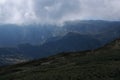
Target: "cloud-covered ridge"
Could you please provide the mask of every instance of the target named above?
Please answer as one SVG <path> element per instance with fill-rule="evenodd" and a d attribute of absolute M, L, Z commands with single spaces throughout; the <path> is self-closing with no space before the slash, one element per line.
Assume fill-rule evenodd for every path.
<path fill-rule="evenodd" d="M 76 20 L 92 19 L 109 20 L 120 20 L 120 0 L 0 0 L 0 23 L 8 23 L 17 24 L 40 23 L 63 23 L 65 21 L 72 20 Z"/>

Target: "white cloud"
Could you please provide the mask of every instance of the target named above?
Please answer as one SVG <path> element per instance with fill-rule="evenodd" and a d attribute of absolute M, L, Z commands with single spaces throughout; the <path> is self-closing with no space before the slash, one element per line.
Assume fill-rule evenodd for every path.
<path fill-rule="evenodd" d="M 67 0 L 47 0 L 41 1 L 43 0 L 37 0 L 35 3 L 34 9 L 37 17 L 39 18 L 40 22 L 45 23 L 50 23 L 48 22 L 52 23 L 56 23 L 63 22 L 63 20 L 64 18 L 72 15 L 78 13 L 80 9 L 80 5 L 79 0 L 69 0 L 71 1 Z"/>
<path fill-rule="evenodd" d="M 0 0 L 0 23 L 14 23 L 12 24 L 33 23 L 31 22 L 36 23 L 61 23 L 68 20 L 72 20 L 81 19 L 79 20 L 88 19 L 96 19 L 113 20 L 120 20 L 120 0 Z"/>
<path fill-rule="evenodd" d="M 0 4 L 4 4 L 6 1 L 7 0 L 0 0 Z"/>
<path fill-rule="evenodd" d="M 120 13 L 119 15 L 120 9 L 120 0 L 90 0 L 92 1 L 86 0 L 81 0 L 82 9 L 80 10 L 82 10 L 81 13 L 81 18 L 86 19 L 97 19 L 112 20 L 119 20 L 120 18 Z"/>
<path fill-rule="evenodd" d="M 1 2 L 0 0 L 1 5 L 0 3 L 0 22 L 3 23 L 11 23 L 15 24 L 13 23 L 17 24 L 15 23 L 20 24 L 26 22 L 28 22 L 28 20 L 33 20 L 34 18 L 33 6 L 31 5 L 33 4 L 32 1 L 33 0 L 4 0 Z"/>

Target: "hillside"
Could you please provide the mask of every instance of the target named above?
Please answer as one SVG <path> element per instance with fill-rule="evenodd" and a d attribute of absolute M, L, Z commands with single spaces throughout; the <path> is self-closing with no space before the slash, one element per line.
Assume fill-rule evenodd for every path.
<path fill-rule="evenodd" d="M 79 51 L 88 50 L 94 49 L 100 47 L 105 44 L 110 42 L 115 39 L 120 37 L 120 21 L 112 21 L 94 20 L 87 20 L 83 21 L 77 20 L 75 21 L 70 21 L 63 23 L 65 24 L 60 26 L 56 25 L 44 25 L 38 24 L 26 25 L 22 25 L 6 24 L 0 25 L 0 66 L 22 62 L 30 60 L 44 57 L 56 54 L 56 53 L 67 52 L 75 52 Z"/>
<path fill-rule="evenodd" d="M 41 45 L 37 45 L 39 46 L 33 45 L 35 46 L 28 44 L 22 44 L 15 48 L 0 48 L 0 66 L 3 65 L 7 65 L 11 64 L 18 63 L 25 61 L 29 61 L 28 60 L 41 58 L 52 55 L 57 53 L 64 52 L 78 51 L 89 50 L 94 49 L 101 46 L 101 42 L 98 40 L 88 35 L 82 35 L 78 33 L 75 33 L 71 32 L 67 34 L 66 35 L 61 37 L 58 39 L 52 39 L 52 41 L 49 41 Z"/>
<path fill-rule="evenodd" d="M 37 46 L 38 50 L 35 51 L 40 53 L 38 53 L 40 56 L 44 56 L 46 54 L 47 56 L 52 55 L 56 53 L 66 52 L 81 51 L 94 49 L 100 47 L 102 44 L 100 41 L 93 37 L 88 35 L 82 35 L 78 33 L 70 32 L 69 33 L 62 37 L 56 40 L 46 42 L 46 43 L 38 47 Z M 44 53 L 44 55 L 42 54 L 41 53 Z"/>
<path fill-rule="evenodd" d="M 58 54 L 56 55 L 41 59 L 25 63 L 13 65 L 14 66 L 1 67 L 0 70 L 0 80 L 120 80 L 120 39 L 118 39 L 108 44 L 101 48 L 95 50 L 79 52 L 63 53 Z"/>

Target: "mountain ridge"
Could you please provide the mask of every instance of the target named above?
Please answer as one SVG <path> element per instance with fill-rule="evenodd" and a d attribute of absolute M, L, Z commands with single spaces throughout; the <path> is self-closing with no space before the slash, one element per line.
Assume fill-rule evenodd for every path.
<path fill-rule="evenodd" d="M 96 80 L 109 80 L 113 79 L 114 80 L 118 80 L 120 79 L 119 74 L 120 76 L 120 39 L 117 39 L 106 45 L 100 48 L 93 50 L 84 51 L 80 52 L 76 52 L 60 53 L 56 55 L 47 57 L 48 58 L 44 58 L 25 63 L 13 65 L 14 66 L 1 67 L 0 70 L 0 79 L 5 80 L 26 80 L 34 80 L 32 79 L 43 80 L 64 80 L 91 80 L 89 79 Z M 15 75 L 17 76 L 14 76 Z"/>
<path fill-rule="evenodd" d="M 28 60 L 40 58 L 48 56 L 53 55 L 56 53 L 64 52 L 77 51 L 88 50 L 100 47 L 110 42 L 115 39 L 120 37 L 120 22 L 118 21 L 103 21 L 97 20 L 93 21 L 92 20 L 88 21 L 74 21 L 68 22 L 64 25 L 62 27 L 58 27 L 55 25 L 25 25 L 22 27 L 15 25 L 11 25 L 1 26 L 0 24 L 0 44 L 1 42 L 0 46 L 0 59 L 2 58 L 2 60 L 6 58 L 11 58 L 11 56 L 15 56 L 13 58 L 17 57 L 19 59 L 19 55 L 20 57 L 21 55 Z M 1 47 L 3 44 L 4 46 L 8 44 L 10 45 L 14 44 L 14 42 L 16 46 L 6 47 Z M 5 57 L 6 53 L 10 55 L 8 57 L 8 55 Z M 1 57 L 1 56 L 5 56 L 3 57 Z M 16 55 L 17 53 L 17 56 Z"/>

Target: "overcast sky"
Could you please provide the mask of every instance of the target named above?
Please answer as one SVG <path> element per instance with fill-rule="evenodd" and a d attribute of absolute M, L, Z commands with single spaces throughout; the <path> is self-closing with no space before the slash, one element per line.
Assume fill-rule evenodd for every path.
<path fill-rule="evenodd" d="M 75 20 L 84 20 L 88 19 L 103 20 L 120 20 L 120 0 L 0 0 L 0 23 L 6 23 L 19 24 L 40 23 L 63 23 L 64 21 Z"/>

